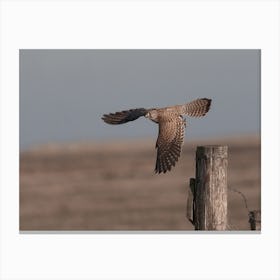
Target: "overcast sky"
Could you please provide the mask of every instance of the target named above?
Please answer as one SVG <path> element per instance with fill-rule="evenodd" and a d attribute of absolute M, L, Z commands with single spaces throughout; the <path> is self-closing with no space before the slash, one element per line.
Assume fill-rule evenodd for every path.
<path fill-rule="evenodd" d="M 104 123 L 101 119 L 102 114 L 127 109 L 141 107 L 163 107 L 187 102 L 200 97 L 212 98 L 212 108 L 206 117 L 199 119 L 189 118 L 186 138 L 213 137 L 254 133 L 260 133 L 260 50 L 255 50 L 20 50 L 20 148 L 25 149 L 30 148 L 35 145 L 58 142 L 93 141 L 107 140 L 117 138 L 157 138 L 157 125 L 144 118 L 119 126 L 111 126 Z"/>

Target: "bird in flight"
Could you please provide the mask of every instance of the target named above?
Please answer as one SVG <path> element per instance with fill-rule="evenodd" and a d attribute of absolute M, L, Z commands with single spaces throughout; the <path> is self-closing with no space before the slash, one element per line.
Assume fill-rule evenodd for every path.
<path fill-rule="evenodd" d="M 178 105 L 162 108 L 153 108 L 149 109 L 141 108 L 132 109 L 114 113 L 104 114 L 102 118 L 105 123 L 116 125 L 126 123 L 130 121 L 133 121 L 143 116 L 158 124 L 159 128 L 158 136 L 156 144 L 157 154 L 155 170 L 155 173 L 165 173 L 171 170 L 171 167 L 175 165 L 179 158 L 181 153 L 186 125 L 186 121 L 183 116 L 186 115 L 190 117 L 200 117 L 205 115 L 209 111 L 211 103 L 211 99 L 201 98 L 182 105 Z"/>

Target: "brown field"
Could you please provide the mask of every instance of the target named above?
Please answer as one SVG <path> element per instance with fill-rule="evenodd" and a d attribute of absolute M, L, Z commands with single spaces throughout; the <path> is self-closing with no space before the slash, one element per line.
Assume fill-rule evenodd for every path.
<path fill-rule="evenodd" d="M 260 210 L 260 139 L 255 136 L 248 136 L 234 138 L 198 141 L 186 141 L 181 157 L 175 168 L 169 173 L 161 175 L 154 174 L 155 155 L 154 140 L 132 141 L 119 141 L 115 143 L 90 143 L 59 145 L 47 145 L 26 152 L 22 152 L 20 158 L 20 230 L 193 230 L 193 226 L 186 218 L 186 208 L 188 181 L 195 173 L 195 150 L 197 145 L 212 144 L 227 144 L 229 149 L 228 186 L 242 192 L 246 196 L 249 210 Z M 229 230 L 249 230 L 248 213 L 241 195 L 235 192 L 228 191 L 228 210 Z"/>

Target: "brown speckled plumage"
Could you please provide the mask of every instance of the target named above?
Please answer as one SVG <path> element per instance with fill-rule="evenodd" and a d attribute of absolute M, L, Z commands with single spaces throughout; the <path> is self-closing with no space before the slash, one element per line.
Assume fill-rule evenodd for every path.
<path fill-rule="evenodd" d="M 183 143 L 186 124 L 185 120 L 183 118 L 183 114 L 192 117 L 200 117 L 205 115 L 209 111 L 211 103 L 211 99 L 203 98 L 201 99 L 197 99 L 186 104 L 162 108 L 145 109 L 145 108 L 132 109 L 114 113 L 104 114 L 102 118 L 107 124 L 121 124 L 135 120 L 140 117 L 144 116 L 159 124 L 159 131 L 156 144 L 157 152 L 157 156 L 155 170 L 156 173 L 170 171 L 172 166 L 174 166 L 179 159 Z"/>

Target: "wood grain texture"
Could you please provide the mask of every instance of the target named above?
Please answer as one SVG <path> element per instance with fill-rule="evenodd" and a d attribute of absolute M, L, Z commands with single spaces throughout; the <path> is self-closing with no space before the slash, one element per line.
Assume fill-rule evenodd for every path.
<path fill-rule="evenodd" d="M 186 209 L 186 216 L 189 221 L 194 225 L 194 217 L 195 207 L 194 200 L 195 182 L 195 178 L 190 178 L 188 192 L 187 204 Z"/>
<path fill-rule="evenodd" d="M 196 154 L 196 175 L 195 198 L 195 230 L 226 230 L 227 226 L 227 171 L 228 159 L 227 154 L 228 150 L 228 146 L 203 146 L 197 147 Z"/>

